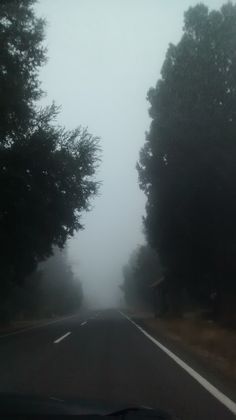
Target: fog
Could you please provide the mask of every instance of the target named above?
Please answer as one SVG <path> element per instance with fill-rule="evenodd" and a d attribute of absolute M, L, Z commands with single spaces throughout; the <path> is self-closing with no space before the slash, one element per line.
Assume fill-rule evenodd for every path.
<path fill-rule="evenodd" d="M 92 210 L 83 216 L 84 231 L 80 231 L 68 244 L 69 259 L 73 270 L 81 279 L 86 299 L 89 303 L 104 306 L 113 305 L 120 302 L 121 294 L 118 287 L 122 280 L 122 267 L 135 247 L 145 241 L 142 231 L 142 217 L 145 213 L 145 197 L 139 189 L 137 173 L 135 166 L 145 138 L 145 131 L 149 128 L 148 106 L 146 95 L 149 88 L 156 84 L 169 42 L 177 43 L 180 38 L 183 24 L 183 13 L 191 5 L 196 5 L 196 1 L 180 0 L 39 0 L 38 13 L 47 19 L 46 42 L 49 60 L 41 72 L 42 87 L 48 94 L 43 100 L 43 104 L 49 104 L 53 100 L 62 107 L 58 122 L 70 129 L 78 125 L 87 126 L 91 133 L 101 137 L 102 161 L 97 177 L 102 183 L 99 196 L 92 202 Z M 224 2 L 216 0 L 203 2 L 211 8 L 217 8 Z"/>

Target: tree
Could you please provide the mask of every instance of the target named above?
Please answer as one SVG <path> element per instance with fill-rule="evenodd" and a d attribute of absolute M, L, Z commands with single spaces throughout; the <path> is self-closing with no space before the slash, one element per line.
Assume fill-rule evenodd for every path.
<path fill-rule="evenodd" d="M 236 53 L 235 47 L 236 37 L 236 6 L 228 3 L 218 11 L 209 11 L 207 7 L 201 4 L 191 8 L 185 13 L 184 24 L 184 33 L 178 45 L 170 44 L 162 69 L 161 78 L 155 87 L 148 91 L 148 100 L 151 104 L 150 113 L 152 121 L 137 167 L 139 174 L 140 186 L 147 195 L 146 215 L 144 222 L 148 242 L 157 250 L 175 292 L 186 288 L 200 300 L 207 298 L 214 289 L 218 294 L 235 289 L 236 265 L 235 261 L 236 245 L 236 198 L 235 189 L 236 169 L 235 165 L 236 153 Z"/>
<path fill-rule="evenodd" d="M 153 292 L 150 286 L 155 282 L 162 277 L 162 268 L 160 264 L 159 258 L 155 251 L 147 245 L 143 245 L 136 248 L 136 249 L 131 255 L 127 264 L 123 268 L 123 275 L 124 281 L 122 287 L 127 303 L 133 305 L 140 305 L 152 306 L 152 296 Z"/>
<path fill-rule="evenodd" d="M 8 148 L 0 147 L 0 188 L 1 192 L 0 213 L 0 230 L 1 234 L 0 255 L 0 267 L 7 280 L 22 282 L 25 276 L 35 269 L 38 263 L 51 255 L 53 246 L 63 247 L 68 237 L 73 235 L 74 231 L 82 228 L 80 221 L 81 211 L 89 209 L 89 198 L 97 192 L 98 184 L 92 179 L 95 172 L 99 148 L 97 139 L 81 128 L 68 132 L 59 128 L 53 128 L 50 120 L 53 116 L 55 111 L 53 106 L 37 117 L 34 128 L 31 127 L 25 138 Z"/>
<path fill-rule="evenodd" d="M 50 316 L 51 315 L 63 315 L 74 312 L 80 308 L 82 303 L 83 295 L 81 282 L 74 275 L 68 263 L 67 253 L 65 248 L 62 252 L 59 248 L 54 248 L 53 252 L 53 256 L 46 261 L 40 264 L 37 272 L 41 272 L 40 290 L 41 292 L 41 299 L 39 311 L 40 315 Z M 36 296 L 37 299 L 38 294 Z"/>
<path fill-rule="evenodd" d="M 37 269 L 30 276 L 26 278 L 23 285 L 11 283 L 11 292 L 3 305 L 5 321 L 16 319 L 48 318 L 53 316 L 64 315 L 77 311 L 81 307 L 83 296 L 82 285 L 78 278 L 75 277 L 69 265 L 66 249 L 61 250 L 55 247 L 52 256 L 44 262 L 40 263 Z"/>
<path fill-rule="evenodd" d="M 41 19 L 36 18 L 33 8 L 35 0 L 1 0 L 0 7 L 0 109 L 0 143 L 7 144 L 17 140 L 18 136 L 28 128 L 29 119 L 35 115 L 34 102 L 40 98 L 42 93 L 38 76 L 39 69 L 46 60 L 46 52 L 43 43 L 45 22 Z"/>
<path fill-rule="evenodd" d="M 100 150 L 98 138 L 91 135 L 87 130 L 80 127 L 72 131 L 68 131 L 56 125 L 55 118 L 59 109 L 54 105 L 44 109 L 39 109 L 37 102 L 41 95 L 38 73 L 40 67 L 45 61 L 45 50 L 43 45 L 44 33 L 44 21 L 35 17 L 33 6 L 35 0 L 2 0 L 0 6 L 0 41 L 1 45 L 0 60 L 0 189 L 1 193 L 0 210 L 0 268 L 2 292 L 1 297 L 5 296 L 2 289 L 11 290 L 11 282 L 22 283 L 25 277 L 35 270 L 38 263 L 51 256 L 54 246 L 63 247 L 68 237 L 72 236 L 74 232 L 82 228 L 80 221 L 81 212 L 89 209 L 89 199 L 97 193 L 99 183 L 95 181 L 94 177 L 99 160 Z"/>

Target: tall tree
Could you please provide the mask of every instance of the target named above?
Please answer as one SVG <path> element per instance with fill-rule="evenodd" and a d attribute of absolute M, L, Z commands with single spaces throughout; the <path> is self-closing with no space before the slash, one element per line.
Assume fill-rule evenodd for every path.
<path fill-rule="evenodd" d="M 208 296 L 212 290 L 222 291 L 235 289 L 236 264 L 235 260 L 236 246 L 236 183 L 236 140 L 236 6 L 229 2 L 218 11 L 209 11 L 207 7 L 201 4 L 190 8 L 184 15 L 184 33 L 178 45 L 170 44 L 162 69 L 161 76 L 155 88 L 150 89 L 148 96 L 152 121 L 145 145 L 141 151 L 138 166 L 140 185 L 147 195 L 146 215 L 144 222 L 148 241 L 158 252 L 174 287 L 178 289 L 187 288 L 197 296 Z"/>
<path fill-rule="evenodd" d="M 62 250 L 55 248 L 53 250 L 53 256 L 43 263 L 39 264 L 38 272 L 41 272 L 41 278 L 39 282 L 41 291 L 41 299 L 39 313 L 44 312 L 44 315 L 61 315 L 73 312 L 79 309 L 82 303 L 83 295 L 81 282 L 74 275 L 69 264 L 66 249 Z"/>
<path fill-rule="evenodd" d="M 123 275 L 124 281 L 121 287 L 124 293 L 127 303 L 132 305 L 141 304 L 152 306 L 153 302 L 152 296 L 153 292 L 151 285 L 162 277 L 162 269 L 159 258 L 155 251 L 147 245 L 143 245 L 137 247 L 131 255 L 127 264 L 123 268 Z"/>
<path fill-rule="evenodd" d="M 96 169 L 99 150 L 98 139 L 90 134 L 85 129 L 79 128 L 69 132 L 59 128 L 53 128 L 50 119 L 54 114 L 54 108 L 49 108 L 43 115 L 39 115 L 34 128 L 30 128 L 25 138 L 8 148 L 0 147 L 0 189 L 1 193 L 0 210 L 0 232 L 1 236 L 0 251 L 0 269 L 4 280 L 22 282 L 25 276 L 35 269 L 38 263 L 51 255 L 53 246 L 63 247 L 68 237 L 82 227 L 80 221 L 81 211 L 89 209 L 89 198 L 97 193 L 98 184 L 93 178 Z"/>
<path fill-rule="evenodd" d="M 16 140 L 23 131 L 28 128 L 29 119 L 35 115 L 34 102 L 39 99 L 42 93 L 40 89 L 40 83 L 38 77 L 39 69 L 46 60 L 45 48 L 43 44 L 45 23 L 42 19 L 38 19 L 35 15 L 33 7 L 35 0 L 1 0 L 0 5 L 0 143 L 9 144 Z"/>
<path fill-rule="evenodd" d="M 100 150 L 97 137 L 92 136 L 87 130 L 80 127 L 70 132 L 57 126 L 55 120 L 58 110 L 54 105 L 45 109 L 39 109 L 37 102 L 41 95 L 38 73 L 41 66 L 46 60 L 44 44 L 44 22 L 36 17 L 33 8 L 35 0 L 2 0 L 0 4 L 0 159 L 0 190 L 1 194 L 0 207 L 0 264 L 1 286 L 7 286 L 12 282 L 21 283 L 27 275 L 34 270 L 39 262 L 47 258 L 52 254 L 53 246 L 63 247 L 68 237 L 72 236 L 75 231 L 82 228 L 80 221 L 81 212 L 89 209 L 89 199 L 97 193 L 98 185 L 94 177 L 99 160 Z"/>
<path fill-rule="evenodd" d="M 44 318 L 53 316 L 64 315 L 74 312 L 80 309 L 83 297 L 82 285 L 79 279 L 73 273 L 69 265 L 66 246 L 63 250 L 54 247 L 52 256 L 45 261 L 39 264 L 37 270 L 33 272 L 30 276 L 26 278 L 23 285 L 19 285 L 14 283 L 11 284 L 11 292 L 1 308 L 2 312 L 5 316 L 5 321 L 16 319 L 21 319 Z"/>

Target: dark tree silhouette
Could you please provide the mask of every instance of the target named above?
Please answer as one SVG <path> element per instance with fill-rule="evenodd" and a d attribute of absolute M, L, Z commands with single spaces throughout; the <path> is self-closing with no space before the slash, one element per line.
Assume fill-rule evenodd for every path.
<path fill-rule="evenodd" d="M 46 113 L 47 118 L 42 123 L 40 115 L 33 131 L 31 127 L 25 138 L 8 148 L 0 148 L 0 189 L 1 193 L 0 212 L 0 230 L 1 234 L 0 253 L 0 266 L 5 278 L 20 282 L 36 267 L 38 262 L 50 256 L 53 244 L 62 247 L 65 243 L 67 238 L 77 230 L 81 228 L 80 219 L 81 211 L 89 209 L 89 198 L 97 192 L 98 184 L 93 179 L 96 166 L 98 149 L 98 141 L 85 130 L 80 128 L 70 132 L 53 128 L 50 119 L 53 115 L 54 109 L 50 108 Z"/>
<path fill-rule="evenodd" d="M 38 19 L 35 15 L 33 8 L 35 0 L 1 0 L 0 5 L 0 144 L 10 144 L 16 141 L 21 133 L 28 129 L 29 121 L 35 114 L 34 102 L 41 97 L 40 83 L 38 77 L 38 71 L 46 59 L 45 49 L 43 44 L 45 23 L 42 19 Z"/>
<path fill-rule="evenodd" d="M 228 3 L 218 11 L 209 11 L 207 7 L 201 4 L 191 8 L 185 13 L 184 24 L 184 33 L 178 45 L 170 45 L 162 68 L 161 77 L 155 88 L 150 89 L 148 96 L 152 121 L 144 146 L 140 153 L 138 167 L 140 186 L 147 195 L 146 215 L 144 223 L 148 241 L 158 252 L 177 297 L 177 291 L 186 288 L 199 299 L 207 299 L 213 291 L 220 296 L 225 293 L 231 293 L 235 288 L 236 262 L 236 223 L 235 219 L 236 209 L 236 56 L 236 6 Z"/>
<path fill-rule="evenodd" d="M 39 307 L 39 314 L 48 316 L 55 315 L 63 315 L 77 311 L 81 306 L 83 297 L 82 286 L 78 278 L 75 277 L 68 262 L 66 249 L 62 250 L 54 247 L 53 256 L 49 258 L 46 262 L 41 263 L 39 266 L 39 271 L 41 274 L 40 284 L 41 300 Z M 36 295 L 36 300 L 38 296 Z"/>
<path fill-rule="evenodd" d="M 3 304 L 5 321 L 24 319 L 38 319 L 64 315 L 78 311 L 81 307 L 83 296 L 82 285 L 79 279 L 75 277 L 70 267 L 68 260 L 66 247 L 62 250 L 54 246 L 52 256 L 45 261 L 39 264 L 37 270 L 33 272 L 30 276 L 25 279 L 23 286 L 13 283 L 11 285 L 11 292 Z"/>
<path fill-rule="evenodd" d="M 124 293 L 125 298 L 127 303 L 133 305 L 145 305 L 151 307 L 153 306 L 153 298 L 152 300 L 153 291 L 150 286 L 162 277 L 162 269 L 159 258 L 155 251 L 146 245 L 143 245 L 138 247 L 131 255 L 127 264 L 123 268 L 123 275 L 124 281 L 121 287 Z"/>
<path fill-rule="evenodd" d="M 37 102 L 41 95 L 38 71 L 46 59 L 43 41 L 44 37 L 44 21 L 36 17 L 33 8 L 35 0 L 2 0 L 0 4 L 0 170 L 0 190 L 1 194 L 0 207 L 0 271 L 2 291 L 2 298 L 12 282 L 22 283 L 25 277 L 36 268 L 37 264 L 51 255 L 53 246 L 63 247 L 68 237 L 72 236 L 75 231 L 82 228 L 80 221 L 81 212 L 89 209 L 89 199 L 97 193 L 98 185 L 94 178 L 100 155 L 99 140 L 81 127 L 71 131 L 57 126 L 55 119 L 58 109 L 53 105 L 45 109 L 39 109 Z"/>

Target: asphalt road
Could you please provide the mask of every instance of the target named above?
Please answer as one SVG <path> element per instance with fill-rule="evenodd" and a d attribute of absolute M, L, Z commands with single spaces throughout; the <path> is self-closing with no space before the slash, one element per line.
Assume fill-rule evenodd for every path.
<path fill-rule="evenodd" d="M 229 420 L 236 418 L 234 414 L 221 402 L 210 393 L 174 360 L 146 336 L 133 324 L 117 310 L 88 312 L 42 326 L 0 337 L 0 392 L 17 393 L 31 395 L 37 395 L 59 399 L 82 399 L 93 402 L 102 401 L 108 404 L 118 404 L 125 407 L 130 406 L 146 406 L 163 409 L 173 413 L 180 419 L 187 420 L 199 419 Z"/>

